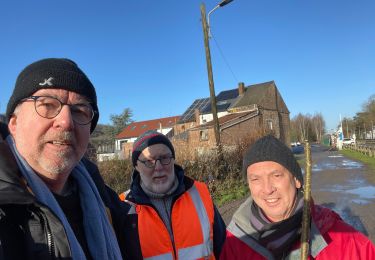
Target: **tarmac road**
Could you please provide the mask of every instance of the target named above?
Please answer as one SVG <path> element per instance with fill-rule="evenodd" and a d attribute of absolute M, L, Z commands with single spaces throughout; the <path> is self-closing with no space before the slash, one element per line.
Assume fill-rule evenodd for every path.
<path fill-rule="evenodd" d="M 339 213 L 344 220 L 366 235 L 375 243 L 375 173 L 370 171 L 366 166 L 359 162 L 346 158 L 338 151 L 329 151 L 328 148 L 318 145 L 312 145 L 312 196 L 315 203 L 328 207 Z M 232 215 L 239 206 L 245 199 L 241 199 L 222 206 L 219 210 L 226 224 L 229 224 Z"/>

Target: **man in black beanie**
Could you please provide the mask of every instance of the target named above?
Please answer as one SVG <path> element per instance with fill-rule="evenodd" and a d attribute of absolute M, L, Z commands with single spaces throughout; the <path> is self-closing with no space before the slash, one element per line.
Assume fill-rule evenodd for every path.
<path fill-rule="evenodd" d="M 239 208 L 233 216 L 231 221 L 227 228 L 227 237 L 222 252 L 221 259 L 249 259 L 299 259 L 301 254 L 300 249 L 300 243 L 303 203 L 303 178 L 300 166 L 294 157 L 289 147 L 272 135 L 268 135 L 257 140 L 245 153 L 243 159 L 243 172 L 247 180 L 250 192 L 250 196 Z M 375 255 L 375 247 L 368 238 L 347 224 L 332 210 L 311 203 L 311 213 L 312 217 L 310 231 L 310 256 L 314 259 L 372 259 Z"/>
<path fill-rule="evenodd" d="M 83 157 L 88 146 L 90 134 L 95 128 L 99 117 L 95 87 L 73 60 L 57 58 L 48 58 L 31 63 L 19 75 L 7 107 L 8 129 L 1 127 L 0 160 L 0 259 L 121 259 L 121 254 L 113 228 L 117 231 L 123 229 L 117 221 L 121 211 L 127 212 L 117 195 L 105 185 L 95 165 Z M 112 227 L 106 208 L 108 208 L 114 222 Z"/>
<path fill-rule="evenodd" d="M 132 160 L 134 167 L 130 191 L 127 195 L 121 193 L 120 197 L 133 205 L 130 216 L 129 226 L 119 239 L 121 245 L 125 245 L 125 252 L 130 252 L 127 258 L 132 259 L 154 258 L 159 259 L 209 259 L 218 258 L 225 238 L 225 225 L 211 198 L 207 186 L 184 175 L 183 169 L 175 163 L 175 153 L 173 145 L 166 136 L 156 131 L 147 131 L 136 139 L 133 145 Z"/>

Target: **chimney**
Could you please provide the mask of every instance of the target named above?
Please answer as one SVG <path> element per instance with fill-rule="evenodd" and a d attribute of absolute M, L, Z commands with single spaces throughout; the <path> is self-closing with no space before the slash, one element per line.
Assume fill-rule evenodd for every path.
<path fill-rule="evenodd" d="M 238 87 L 239 95 L 243 95 L 245 92 L 245 86 L 243 82 L 239 82 L 238 85 Z"/>
<path fill-rule="evenodd" d="M 196 108 L 194 111 L 195 117 L 195 121 L 197 126 L 201 125 L 200 124 L 200 114 L 199 109 Z"/>

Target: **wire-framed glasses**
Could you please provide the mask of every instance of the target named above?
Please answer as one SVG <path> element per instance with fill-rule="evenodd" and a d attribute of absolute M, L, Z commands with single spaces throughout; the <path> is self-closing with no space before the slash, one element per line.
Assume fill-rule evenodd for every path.
<path fill-rule="evenodd" d="M 22 100 L 24 101 L 29 100 L 33 100 L 35 109 L 38 115 L 44 118 L 51 119 L 57 116 L 61 111 L 63 106 L 66 105 L 70 107 L 70 111 L 74 122 L 81 125 L 85 125 L 90 123 L 93 120 L 95 113 L 90 103 L 67 104 L 62 102 L 58 99 L 54 97 L 48 96 L 31 96 Z"/>

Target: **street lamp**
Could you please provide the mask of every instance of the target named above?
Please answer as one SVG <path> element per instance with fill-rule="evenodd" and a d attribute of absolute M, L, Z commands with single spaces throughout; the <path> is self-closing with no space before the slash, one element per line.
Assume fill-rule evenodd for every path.
<path fill-rule="evenodd" d="M 234 0 L 223 0 L 211 10 L 208 14 L 208 18 L 206 20 L 206 12 L 204 3 L 202 3 L 200 8 L 201 10 L 201 17 L 204 36 L 204 40 L 206 56 L 207 67 L 209 84 L 211 104 L 212 111 L 213 115 L 214 127 L 215 139 L 216 147 L 218 147 L 221 154 L 220 147 L 220 139 L 219 124 L 217 114 L 216 96 L 215 94 L 213 77 L 210 51 L 209 42 L 209 15 L 213 13 L 213 11 L 220 7 L 223 7 Z"/>
<path fill-rule="evenodd" d="M 222 2 L 215 6 L 212 10 L 208 12 L 207 16 L 207 20 L 208 34 L 210 38 L 212 37 L 210 27 L 210 22 L 209 18 L 212 13 L 217 9 L 226 5 L 233 1 L 234 0 L 223 0 Z"/>

